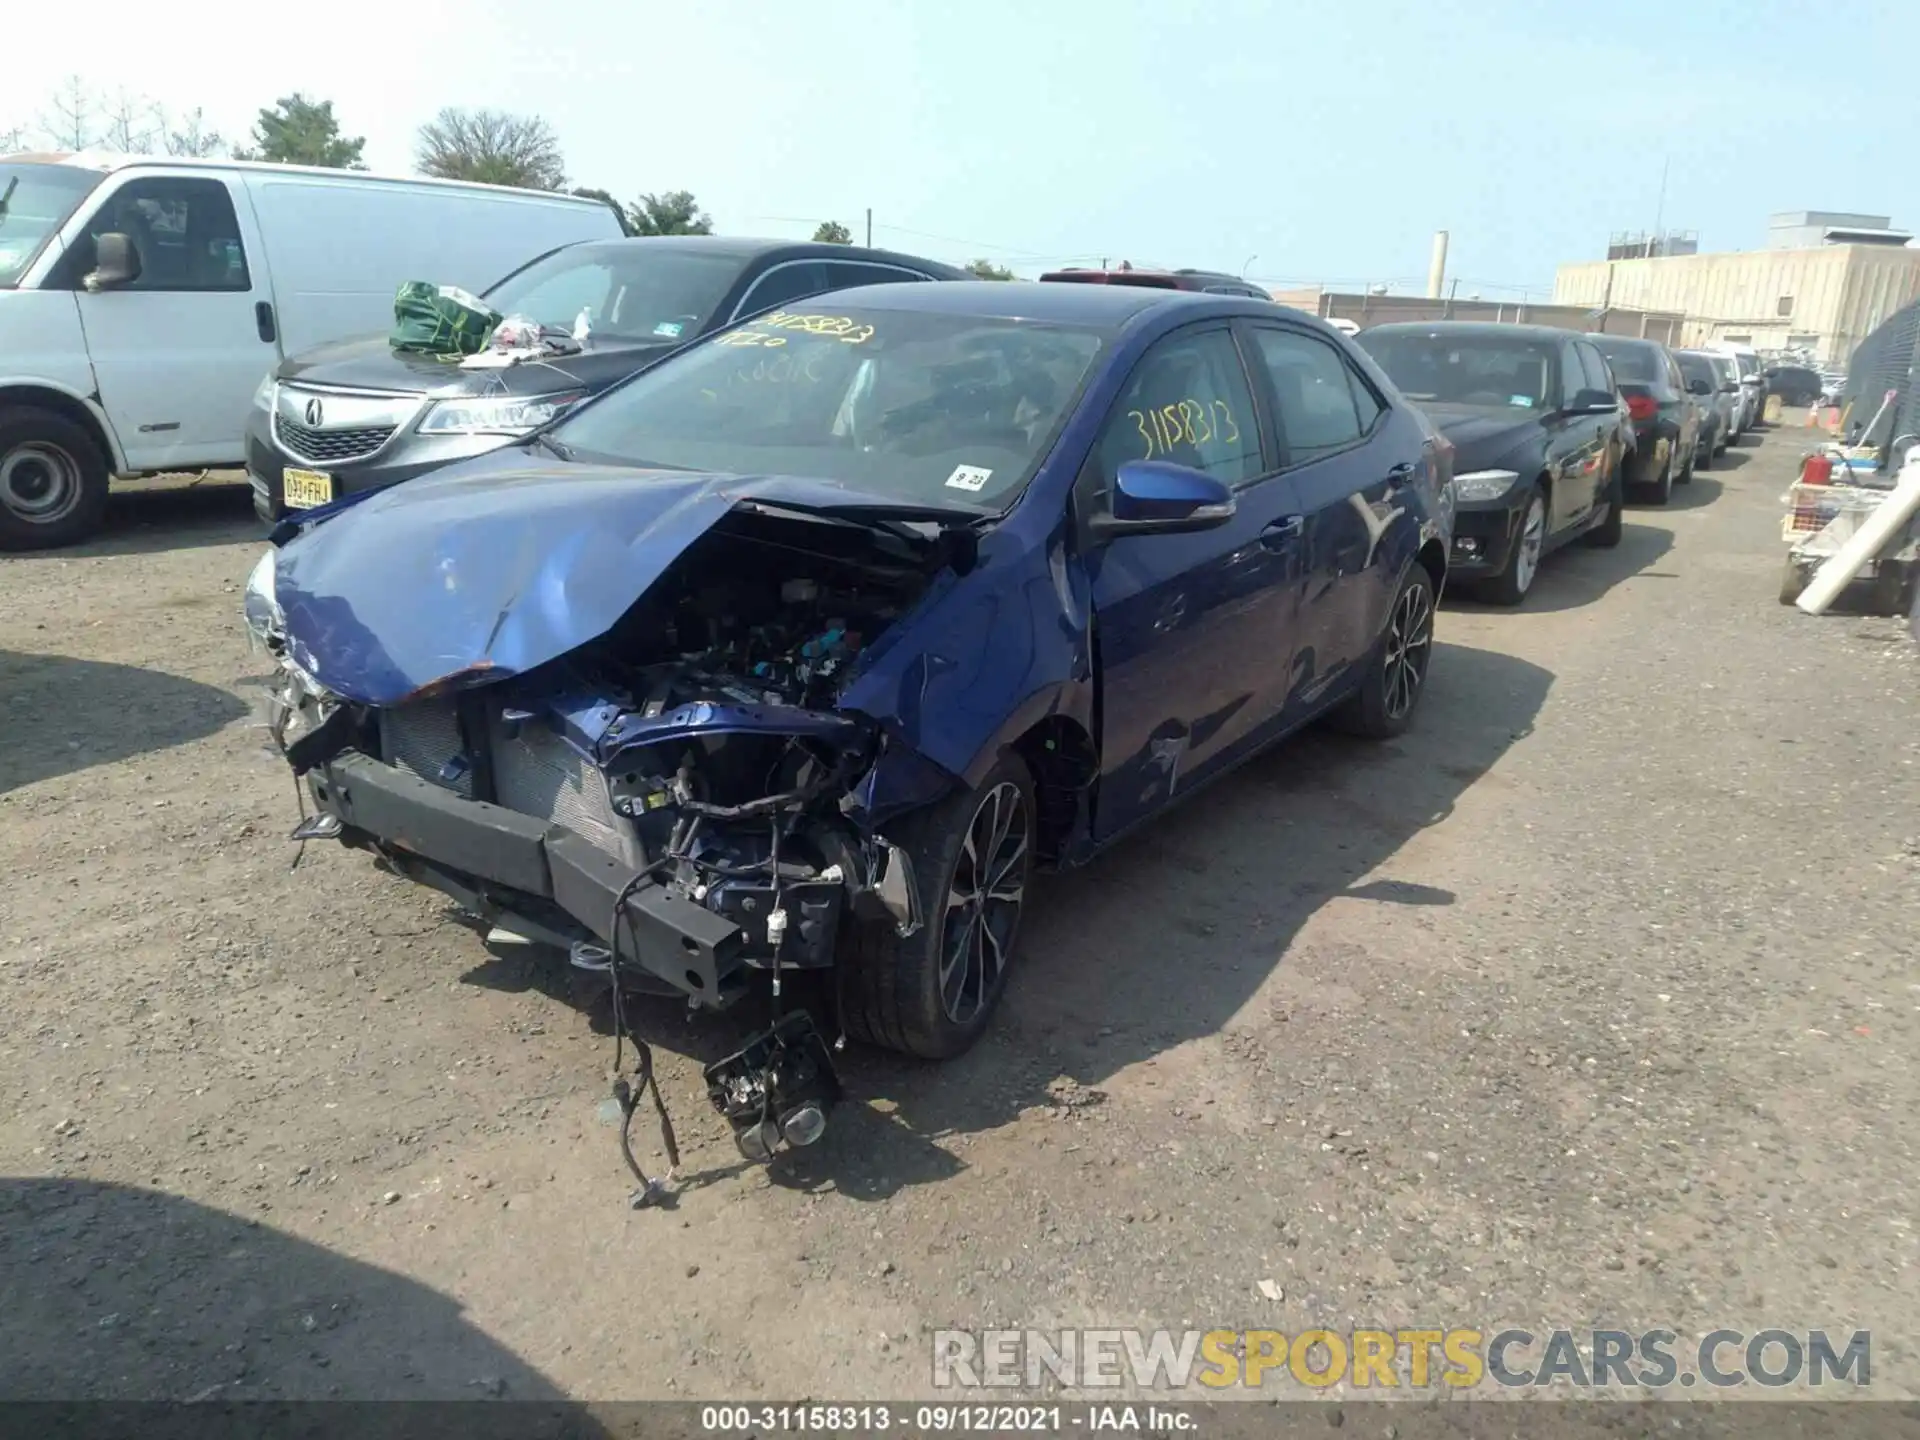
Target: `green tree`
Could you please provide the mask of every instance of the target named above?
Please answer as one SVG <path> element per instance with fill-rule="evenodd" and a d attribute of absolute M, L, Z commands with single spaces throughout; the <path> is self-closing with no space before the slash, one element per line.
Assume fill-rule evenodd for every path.
<path fill-rule="evenodd" d="M 627 213 L 633 234 L 640 235 L 712 234 L 712 218 L 700 211 L 691 192 L 682 190 L 657 194 L 643 194 Z"/>
<path fill-rule="evenodd" d="M 853 239 L 850 230 L 839 222 L 830 220 L 820 223 L 812 237 L 815 243 L 850 244 Z"/>
<path fill-rule="evenodd" d="M 625 208 L 606 190 L 593 187 L 575 187 L 570 192 L 573 196 L 599 200 L 613 211 L 620 224 L 623 233 L 632 234 L 631 228 Z"/>
<path fill-rule="evenodd" d="M 365 137 L 343 137 L 331 101 L 314 101 L 297 92 L 277 101 L 274 107 L 260 110 L 253 129 L 253 149 L 235 152 L 235 158 L 356 170 L 366 169 L 362 161 Z"/>
<path fill-rule="evenodd" d="M 565 185 L 564 161 L 556 135 L 543 119 L 487 109 L 469 110 L 448 107 L 420 129 L 416 149 L 416 166 L 422 173 L 433 176 L 532 189 L 559 190 Z"/>
<path fill-rule="evenodd" d="M 1017 278 L 1010 269 L 997 265 L 987 259 L 976 259 L 961 267 L 978 279 L 997 281 L 1011 281 Z"/>

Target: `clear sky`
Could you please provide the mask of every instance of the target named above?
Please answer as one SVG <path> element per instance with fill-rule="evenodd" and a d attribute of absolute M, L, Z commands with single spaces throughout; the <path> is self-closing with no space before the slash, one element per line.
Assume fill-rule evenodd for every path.
<path fill-rule="evenodd" d="M 541 114 L 560 136 L 571 180 L 630 198 L 640 192 L 690 188 L 724 232 L 803 236 L 828 217 L 860 234 L 871 206 L 875 242 L 956 261 L 985 255 L 1022 272 L 1107 258 L 1244 271 L 1264 282 L 1423 285 L 1434 229 L 1451 230 L 1451 276 L 1490 299 L 1549 290 L 1557 262 L 1602 257 L 1609 232 L 1655 225 L 1698 230 L 1702 249 L 1758 248 L 1768 212 L 1804 208 L 1866 211 L 1920 226 L 1920 122 L 1908 89 L 1920 43 L 1920 5 L 1842 0 L 1664 0 L 1210 1 L 1184 8 L 1135 0 L 682 0 L 336 0 L 308 7 L 201 0 L 169 7 L 21 5 L 8 17 L 0 130 L 32 125 L 61 76 L 144 93 L 176 110 L 198 105 L 229 139 L 244 135 L 257 108 L 292 90 L 333 100 L 347 133 L 365 135 L 371 169 L 408 171 L 415 128 L 446 104 Z"/>

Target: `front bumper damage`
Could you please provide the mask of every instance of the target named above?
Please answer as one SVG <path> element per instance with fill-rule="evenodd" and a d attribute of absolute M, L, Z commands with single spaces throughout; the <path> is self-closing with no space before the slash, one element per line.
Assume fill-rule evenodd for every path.
<path fill-rule="evenodd" d="M 636 964 L 656 992 L 681 994 L 699 1007 L 720 1009 L 741 997 L 747 984 L 749 937 L 765 938 L 768 911 L 742 903 L 743 924 L 693 899 L 686 891 L 625 863 L 564 826 L 455 794 L 396 767 L 351 750 L 309 771 L 303 779 L 315 811 L 338 822 L 337 838 L 350 845 L 377 850 L 398 872 L 441 891 L 481 917 L 537 941 L 574 946 L 595 941 L 610 949 L 618 929 L 621 961 Z M 877 840 L 857 885 L 837 878 L 843 894 L 814 900 L 813 922 L 822 926 L 822 944 L 805 953 L 830 955 L 843 901 L 864 917 L 891 922 L 905 936 L 920 927 L 909 858 L 896 846 Z"/>

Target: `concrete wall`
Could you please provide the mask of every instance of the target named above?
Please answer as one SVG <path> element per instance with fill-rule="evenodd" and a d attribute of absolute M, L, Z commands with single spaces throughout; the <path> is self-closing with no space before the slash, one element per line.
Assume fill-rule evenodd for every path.
<path fill-rule="evenodd" d="M 1807 343 L 1823 362 L 1844 362 L 1855 344 L 1897 309 L 1920 294 L 1920 249 L 1836 245 L 1797 250 L 1770 250 L 1566 265 L 1556 273 L 1555 303 L 1598 305 L 1609 298 L 1613 306 L 1684 314 L 1683 343 L 1696 344 L 1742 336 L 1762 351 Z M 1783 298 L 1791 302 L 1786 315 L 1779 314 Z"/>
<path fill-rule="evenodd" d="M 1373 325 L 1405 321 L 1452 320 L 1539 324 L 1579 331 L 1602 329 L 1607 333 L 1648 337 L 1669 344 L 1681 344 L 1682 317 L 1677 314 L 1649 313 L 1617 306 L 1606 315 L 1604 325 L 1597 324 L 1596 306 L 1582 305 L 1434 299 L 1411 296 L 1381 296 L 1327 291 L 1317 287 L 1272 292 L 1276 302 L 1327 318 L 1344 318 L 1364 328 Z"/>

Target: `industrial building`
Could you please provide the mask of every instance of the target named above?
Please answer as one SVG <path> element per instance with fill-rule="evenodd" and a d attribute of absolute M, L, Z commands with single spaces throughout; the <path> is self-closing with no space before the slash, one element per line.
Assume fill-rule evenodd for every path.
<path fill-rule="evenodd" d="M 1556 273 L 1554 304 L 1680 313 L 1682 343 L 1740 342 L 1764 351 L 1802 350 L 1824 364 L 1844 364 L 1858 343 L 1908 303 L 1920 297 L 1920 249 L 1910 246 L 1911 234 L 1892 228 L 1890 217 L 1802 210 L 1772 216 L 1766 249 L 1701 254 L 1665 253 L 1563 265 Z M 1609 252 L 1626 249 L 1615 236 Z"/>

